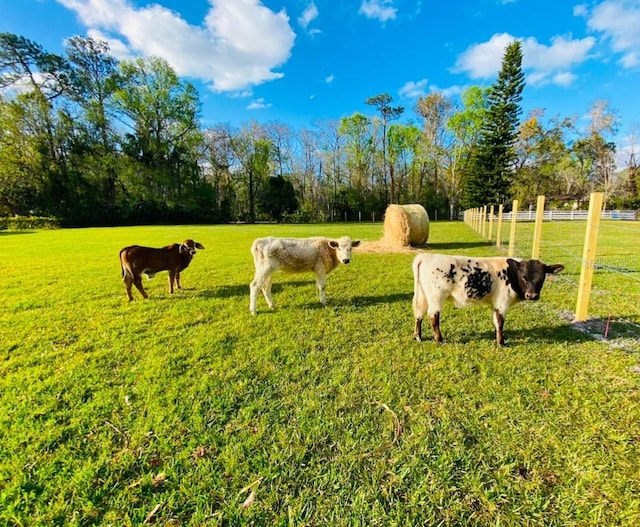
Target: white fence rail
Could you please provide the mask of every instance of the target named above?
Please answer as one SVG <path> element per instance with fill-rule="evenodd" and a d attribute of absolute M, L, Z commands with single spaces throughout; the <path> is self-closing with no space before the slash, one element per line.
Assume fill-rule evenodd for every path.
<path fill-rule="evenodd" d="M 545 210 L 543 214 L 543 221 L 550 221 L 577 220 L 588 220 L 588 211 L 584 210 L 569 211 L 553 210 Z M 640 215 L 638 211 L 630 210 L 602 210 L 600 219 L 605 220 L 630 220 L 632 221 L 640 219 Z M 517 221 L 535 221 L 536 217 L 536 209 L 525 211 L 518 211 L 517 216 Z M 511 220 L 511 212 L 503 214 L 503 220 Z"/>

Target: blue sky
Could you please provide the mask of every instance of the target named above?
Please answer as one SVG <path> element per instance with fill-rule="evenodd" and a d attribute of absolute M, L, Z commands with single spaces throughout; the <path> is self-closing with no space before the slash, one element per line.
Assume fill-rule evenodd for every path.
<path fill-rule="evenodd" d="M 640 121 L 638 90 L 640 78 L 640 0 L 612 0 L 581 2 L 561 0 L 183 0 L 19 0 L 0 0 L 0 31 L 16 33 L 40 43 L 46 50 L 61 53 L 65 39 L 74 35 L 86 35 L 108 41 L 117 58 L 154 55 L 164 57 L 182 77 L 196 84 L 203 102 L 202 124 L 280 121 L 298 128 L 309 127 L 318 119 L 337 119 L 358 111 L 371 116 L 376 111 L 364 103 L 365 98 L 387 91 L 406 110 L 403 120 L 417 119 L 413 107 L 418 97 L 437 89 L 455 97 L 468 85 L 491 85 L 499 68 L 505 45 L 516 38 L 522 41 L 527 85 L 522 97 L 525 113 L 534 108 L 545 108 L 545 116 L 585 116 L 592 103 L 603 98 L 619 113 L 621 127 L 616 139 L 621 149 Z"/>

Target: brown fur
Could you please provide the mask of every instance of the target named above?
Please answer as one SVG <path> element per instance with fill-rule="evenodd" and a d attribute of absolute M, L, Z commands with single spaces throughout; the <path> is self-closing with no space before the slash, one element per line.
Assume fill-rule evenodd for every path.
<path fill-rule="evenodd" d="M 204 245 L 187 238 L 181 245 L 176 243 L 160 248 L 154 248 L 135 245 L 123 248 L 120 252 L 120 259 L 122 270 L 122 275 L 126 290 L 128 300 L 132 302 L 132 284 L 136 287 L 145 300 L 148 296 L 142 284 L 142 273 L 146 274 L 150 278 L 160 271 L 169 271 L 169 282 L 170 294 L 174 293 L 174 282 L 181 290 L 180 273 L 188 267 L 197 249 L 204 249 Z"/>

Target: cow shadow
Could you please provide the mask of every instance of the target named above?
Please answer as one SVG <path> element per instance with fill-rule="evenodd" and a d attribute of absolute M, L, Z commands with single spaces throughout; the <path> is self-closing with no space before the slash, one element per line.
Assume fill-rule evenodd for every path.
<path fill-rule="evenodd" d="M 511 329 L 506 326 L 504 332 L 505 343 L 507 348 L 520 345 L 525 346 L 536 345 L 543 346 L 564 343 L 581 343 L 592 341 L 592 337 L 575 329 L 570 323 L 558 325 L 537 326 L 530 328 Z M 496 334 L 494 329 L 478 332 L 461 334 L 448 331 L 446 327 L 442 327 L 444 343 L 463 345 L 489 341 L 495 342 Z M 431 330 L 427 323 L 423 328 L 423 341 L 431 342 Z"/>
<path fill-rule="evenodd" d="M 228 284 L 215 287 L 213 289 L 209 289 L 198 291 L 195 296 L 206 298 L 223 298 L 248 297 L 250 292 L 249 283 L 245 283 L 241 284 Z M 279 293 L 284 289 L 292 286 L 296 287 L 305 286 L 309 286 L 316 287 L 314 280 L 308 281 L 296 281 L 277 283 L 273 283 L 271 290 L 274 295 Z M 189 289 L 183 288 L 184 291 Z M 260 291 L 260 296 L 263 296 Z"/>
<path fill-rule="evenodd" d="M 408 292 L 404 293 L 394 293 L 385 295 L 363 296 L 357 296 L 350 298 L 353 305 L 357 307 L 364 307 L 381 304 L 390 304 L 400 302 L 405 302 L 410 303 L 413 297 L 413 292 Z"/>
<path fill-rule="evenodd" d="M 215 287 L 211 289 L 200 290 L 194 295 L 202 298 L 223 298 L 227 299 L 230 298 L 248 296 L 249 294 L 249 284 L 234 284 L 232 285 L 224 285 Z"/>

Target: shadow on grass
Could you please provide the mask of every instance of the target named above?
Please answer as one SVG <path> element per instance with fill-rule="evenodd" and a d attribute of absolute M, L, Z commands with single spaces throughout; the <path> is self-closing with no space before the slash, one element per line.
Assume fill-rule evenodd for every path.
<path fill-rule="evenodd" d="M 0 231 L 0 236 L 18 235 L 25 234 L 34 234 L 34 231 L 9 231 L 4 230 Z"/>
<path fill-rule="evenodd" d="M 244 284 L 232 284 L 219 286 L 212 289 L 199 291 L 195 296 L 206 298 L 228 298 L 249 296 L 249 283 Z M 274 295 L 291 286 L 307 286 L 311 285 L 315 287 L 315 282 L 311 281 L 297 281 L 293 282 L 273 283 L 272 288 L 272 293 Z M 262 296 L 261 291 L 259 296 Z"/>
<path fill-rule="evenodd" d="M 534 345 L 544 346 L 562 343 L 580 343 L 592 341 L 591 337 L 574 329 L 570 324 L 563 324 L 551 326 L 539 326 L 531 328 L 518 329 L 518 328 L 511 329 L 505 326 L 504 333 L 506 348 L 518 345 L 523 345 L 527 346 Z M 495 342 L 495 331 L 493 330 L 478 332 L 471 334 L 455 334 L 448 336 L 443 329 L 444 344 L 448 343 L 455 344 L 472 344 L 487 341 Z M 423 340 L 427 342 L 433 341 L 431 331 L 428 325 L 423 325 Z"/>
<path fill-rule="evenodd" d="M 371 296 L 356 296 L 352 298 L 353 305 L 359 306 L 365 306 L 403 302 L 410 304 L 413 297 L 413 292 L 407 292 L 405 293 L 397 293 L 385 295 Z"/>
<path fill-rule="evenodd" d="M 442 251 L 464 249 L 469 249 L 473 248 L 494 246 L 496 242 L 486 241 L 478 241 L 474 242 L 458 242 L 436 243 L 428 243 L 425 249 L 430 252 L 437 251 Z"/>

